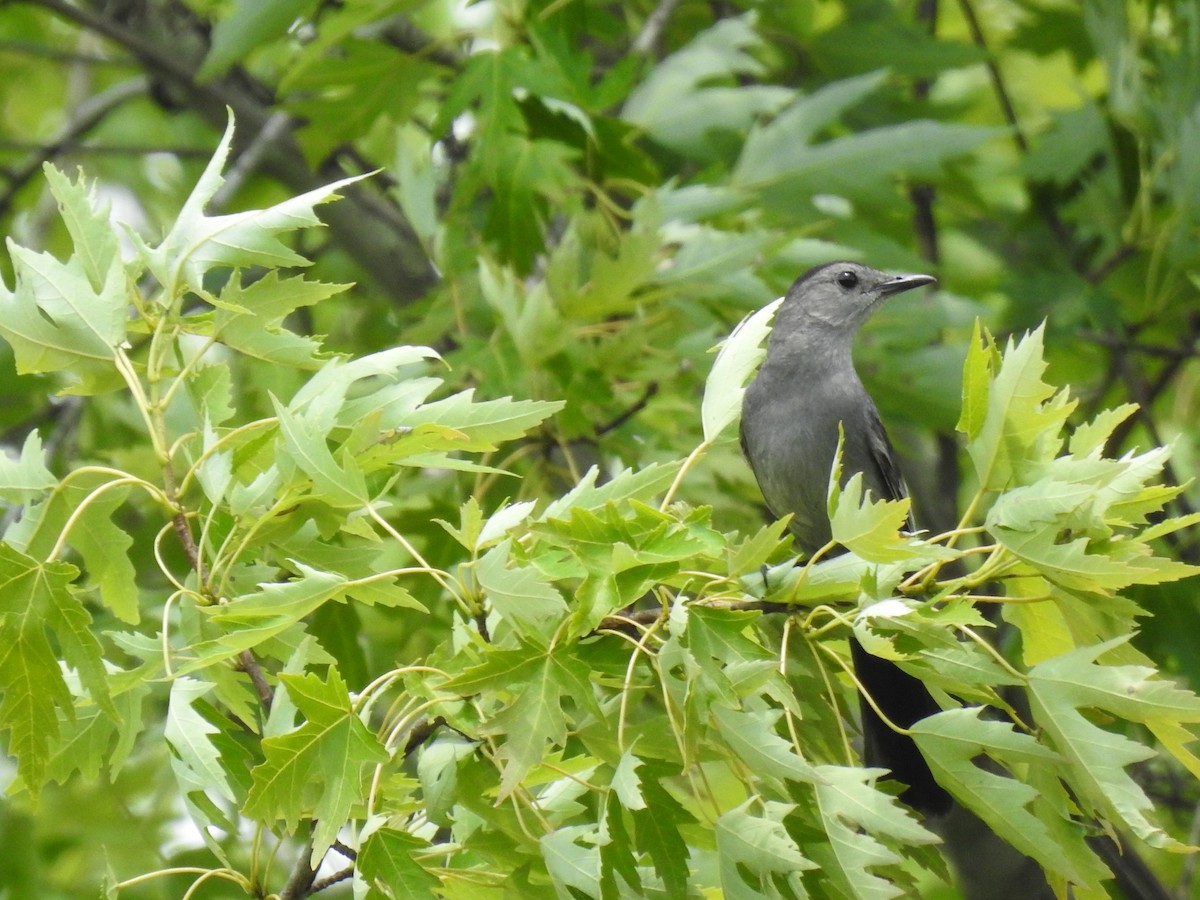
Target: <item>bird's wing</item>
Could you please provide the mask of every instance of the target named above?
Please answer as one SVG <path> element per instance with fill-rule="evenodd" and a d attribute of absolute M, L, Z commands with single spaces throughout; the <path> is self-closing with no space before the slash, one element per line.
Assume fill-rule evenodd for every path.
<path fill-rule="evenodd" d="M 898 465 L 895 452 L 876 408 L 871 404 L 868 414 L 867 427 L 867 443 L 870 457 L 876 470 L 877 492 L 883 492 L 877 499 L 897 500 L 908 496 L 908 492 Z"/>

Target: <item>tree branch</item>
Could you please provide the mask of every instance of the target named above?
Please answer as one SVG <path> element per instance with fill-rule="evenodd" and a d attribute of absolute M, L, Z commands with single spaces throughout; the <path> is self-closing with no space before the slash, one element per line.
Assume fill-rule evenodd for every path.
<path fill-rule="evenodd" d="M 279 895 L 279 900 L 300 900 L 311 895 L 316 876 L 316 868 L 311 865 L 310 860 L 313 849 L 313 840 L 311 836 L 306 842 L 294 866 L 287 882 Z"/>

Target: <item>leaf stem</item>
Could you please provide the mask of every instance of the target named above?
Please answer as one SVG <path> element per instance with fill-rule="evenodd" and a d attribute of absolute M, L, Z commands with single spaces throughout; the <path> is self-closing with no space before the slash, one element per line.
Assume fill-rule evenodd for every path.
<path fill-rule="evenodd" d="M 711 446 L 712 442 L 706 440 L 697 445 L 683 462 L 660 504 L 659 511 L 665 511 L 672 501 L 684 477 L 700 456 Z"/>
<path fill-rule="evenodd" d="M 48 563 L 54 561 L 65 546 L 69 533 L 90 504 L 111 488 L 128 485 L 141 487 L 157 499 L 169 505 L 161 491 L 155 486 L 130 474 L 103 484 L 92 490 L 71 513 L 45 561 Z"/>

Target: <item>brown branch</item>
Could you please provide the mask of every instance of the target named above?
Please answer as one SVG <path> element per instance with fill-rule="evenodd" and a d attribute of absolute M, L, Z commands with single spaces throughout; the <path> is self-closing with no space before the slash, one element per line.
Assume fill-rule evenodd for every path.
<path fill-rule="evenodd" d="M 172 516 L 172 524 L 190 566 L 197 574 L 198 580 L 202 582 L 202 562 L 199 551 L 192 534 L 184 511 L 181 509 Z M 171 500 L 175 502 L 173 488 L 171 484 L 172 492 Z"/>

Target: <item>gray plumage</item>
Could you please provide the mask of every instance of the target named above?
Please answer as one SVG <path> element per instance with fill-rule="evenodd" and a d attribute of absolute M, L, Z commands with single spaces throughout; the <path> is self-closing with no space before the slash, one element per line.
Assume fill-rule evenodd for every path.
<path fill-rule="evenodd" d="M 853 338 L 871 313 L 886 297 L 936 281 L 929 275 L 889 275 L 857 263 L 839 262 L 812 269 L 795 282 L 777 313 L 764 362 L 744 397 L 741 438 L 743 450 L 756 476 L 768 507 L 777 517 L 792 513 L 791 529 L 800 547 L 810 554 L 830 540 L 826 492 L 837 445 L 839 423 L 844 431 L 843 477 L 862 471 L 865 485 L 877 499 L 894 499 L 907 496 L 892 447 L 875 406 L 857 375 L 851 355 Z"/>

